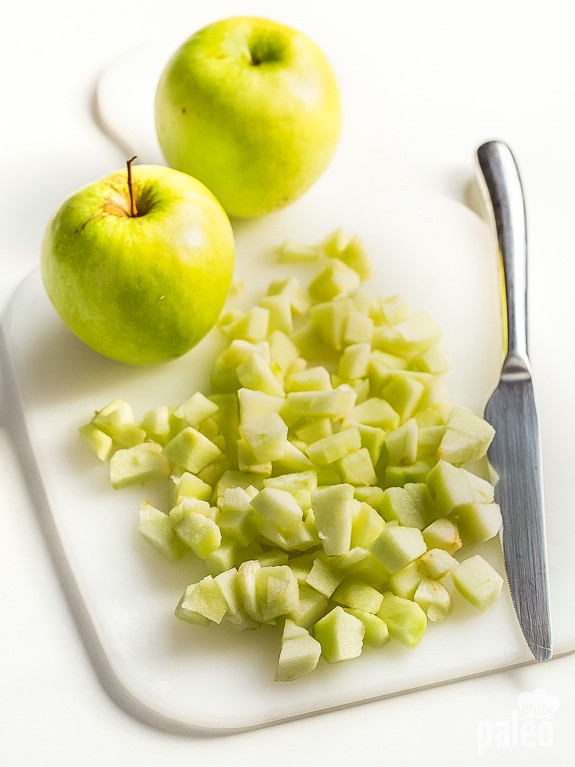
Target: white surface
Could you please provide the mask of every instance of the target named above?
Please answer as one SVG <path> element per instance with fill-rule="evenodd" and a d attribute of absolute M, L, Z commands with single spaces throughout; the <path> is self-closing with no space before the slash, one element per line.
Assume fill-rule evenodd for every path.
<path fill-rule="evenodd" d="M 534 288 L 550 273 L 554 292 L 532 295 L 533 321 L 555 310 L 557 321 L 546 346 L 533 350 L 534 366 L 556 370 L 557 382 L 564 380 L 564 356 L 571 349 L 568 320 L 562 318 L 571 301 L 573 237 L 572 137 L 575 131 L 572 31 L 569 4 L 560 1 L 526 7 L 521 1 L 466 3 L 445 0 L 387 5 L 378 14 L 366 0 L 353 4 L 353 17 L 347 4 L 276 3 L 272 15 L 310 32 L 327 50 L 339 73 L 344 94 L 364 94 L 360 108 L 347 116 L 346 131 L 333 168 L 355 167 L 359 179 L 379 170 L 398 183 L 459 197 L 469 176 L 472 148 L 489 137 L 505 138 L 518 155 L 527 192 Z M 1 761 L 13 765 L 73 765 L 120 765 L 128 759 L 148 766 L 168 759 L 174 766 L 207 759 L 213 765 L 259 763 L 310 763 L 309 753 L 335 764 L 383 753 L 396 764 L 444 764 L 447 748 L 450 761 L 468 764 L 570 764 L 573 751 L 572 726 L 575 710 L 572 688 L 575 656 L 352 708 L 236 736 L 221 738 L 181 738 L 144 726 L 113 703 L 99 683 L 70 616 L 10 445 L 3 434 L 0 443 L 4 508 L 0 518 L 5 578 L 0 579 L 4 623 L 0 641 L 3 675 Z M 38 245 L 48 215 L 70 191 L 122 164 L 125 159 L 96 129 L 90 113 L 94 81 L 100 69 L 123 52 L 158 35 L 190 31 L 219 16 L 248 12 L 272 14 L 269 3 L 212 2 L 204 11 L 187 2 L 119 4 L 101 0 L 95 13 L 69 0 L 56 0 L 48 5 L 11 5 L 0 48 L 3 99 L 0 249 L 3 302 L 37 260 Z M 517 694 L 542 688 L 561 702 L 551 721 L 553 743 L 544 745 L 516 732 Z M 573 427 L 573 407 L 558 385 L 557 398 L 545 404 L 554 419 Z M 351 138 L 358 129 L 364 138 L 377 139 L 377 148 L 368 159 Z M 497 727 L 501 737 L 480 751 L 481 738 Z M 571 471 L 557 471 L 557 484 L 564 488 Z M 346 189 L 341 189 L 341 206 L 346 207 Z"/>

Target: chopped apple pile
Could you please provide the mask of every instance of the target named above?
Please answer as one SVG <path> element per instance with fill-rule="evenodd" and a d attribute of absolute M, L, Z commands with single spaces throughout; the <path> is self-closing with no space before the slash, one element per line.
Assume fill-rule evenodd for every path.
<path fill-rule="evenodd" d="M 413 648 L 422 638 L 429 622 L 443 622 L 451 612 L 454 589 L 479 610 L 488 607 L 501 591 L 503 579 L 479 553 L 463 559 L 460 551 L 474 548 L 498 534 L 502 522 L 492 483 L 473 471 L 485 456 L 495 430 L 480 417 L 446 399 L 442 375 L 450 367 L 439 347 L 440 329 L 426 313 L 413 311 L 398 297 L 373 298 L 359 283 L 370 276 L 369 262 L 359 239 L 337 231 L 318 246 L 304 247 L 286 243 L 279 251 L 280 260 L 309 261 L 316 270 L 307 287 L 293 277 L 272 282 L 265 296 L 247 312 L 229 311 L 219 322 L 228 344 L 213 362 L 210 393 L 195 392 L 178 406 L 158 405 L 137 421 L 128 402 L 113 400 L 81 428 L 81 435 L 99 459 L 108 463 L 113 488 L 162 478 L 171 488 L 170 509 L 159 509 L 143 500 L 138 530 L 166 558 L 176 561 L 189 552 L 204 561 L 206 577 L 187 586 L 174 613 L 180 620 L 204 626 L 226 622 L 241 630 L 276 623 L 283 632 L 275 680 L 290 681 L 313 671 L 322 656 L 329 664 L 360 656 L 364 645 L 380 648 L 391 639 Z"/>

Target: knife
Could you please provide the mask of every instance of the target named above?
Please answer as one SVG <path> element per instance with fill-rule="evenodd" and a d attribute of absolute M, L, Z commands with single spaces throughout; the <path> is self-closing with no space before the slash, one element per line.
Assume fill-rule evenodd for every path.
<path fill-rule="evenodd" d="M 489 461 L 500 477 L 496 487 L 496 499 L 500 506 L 503 520 L 501 538 L 507 577 L 514 606 L 521 629 L 531 652 L 537 661 L 549 660 L 552 655 L 552 640 L 543 492 L 542 464 L 539 428 L 528 350 L 527 311 L 527 231 L 524 199 L 521 181 L 513 154 L 507 145 L 499 141 L 489 141 L 477 149 L 478 178 L 495 233 L 499 252 L 504 318 L 504 360 L 499 383 L 486 405 L 485 417 L 497 431 L 488 453 Z"/>

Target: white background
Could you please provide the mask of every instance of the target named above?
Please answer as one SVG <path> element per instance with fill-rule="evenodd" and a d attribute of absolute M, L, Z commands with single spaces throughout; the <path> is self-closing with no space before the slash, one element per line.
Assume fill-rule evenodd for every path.
<path fill-rule="evenodd" d="M 557 303 L 569 299 L 573 269 L 575 198 L 571 180 L 575 159 L 575 54 L 568 2 L 525 3 L 519 0 L 371 2 L 209 2 L 203 7 L 189 0 L 81 3 L 65 0 L 37 1 L 11 4 L 0 26 L 0 149 L 0 300 L 3 307 L 22 277 L 36 265 L 40 240 L 48 216 L 69 193 L 123 164 L 125 157 L 101 132 L 92 118 L 94 87 L 101 69 L 114 59 L 158 35 L 182 32 L 182 39 L 207 22 L 226 15 L 266 15 L 302 29 L 319 42 L 333 61 L 344 95 L 353 91 L 356 107 L 346 122 L 338 162 L 357 164 L 357 173 L 388 172 L 402 182 L 464 199 L 474 147 L 488 138 L 503 138 L 511 144 L 520 160 L 528 196 L 532 253 L 537 255 L 534 278 L 545 268 L 545 251 L 560 253 L 564 272 L 557 275 Z M 359 760 L 398 765 L 424 764 L 571 765 L 575 749 L 573 736 L 575 656 L 461 682 L 238 735 L 211 737 L 174 736 L 143 725 L 112 703 L 100 685 L 70 616 L 25 489 L 26 485 L 4 430 L 0 431 L 1 642 L 0 646 L 0 764 L 15 767 L 150 765 L 240 765 L 345 764 Z M 545 747 L 518 741 L 514 725 L 518 694 L 541 688 L 561 701 L 552 721 L 553 743 Z M 494 727 L 512 739 L 479 753 L 478 735 Z M 353 154 L 353 139 L 359 135 L 376 147 L 373 158 Z"/>

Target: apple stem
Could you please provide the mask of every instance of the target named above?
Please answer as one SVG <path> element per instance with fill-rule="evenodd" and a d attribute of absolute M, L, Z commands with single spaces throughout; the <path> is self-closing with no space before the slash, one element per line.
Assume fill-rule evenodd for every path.
<path fill-rule="evenodd" d="M 138 157 L 134 155 L 131 159 L 127 160 L 127 179 L 130 202 L 130 217 L 137 217 L 138 213 L 137 208 L 135 203 L 133 187 L 132 176 L 132 165 L 133 161 Z"/>

